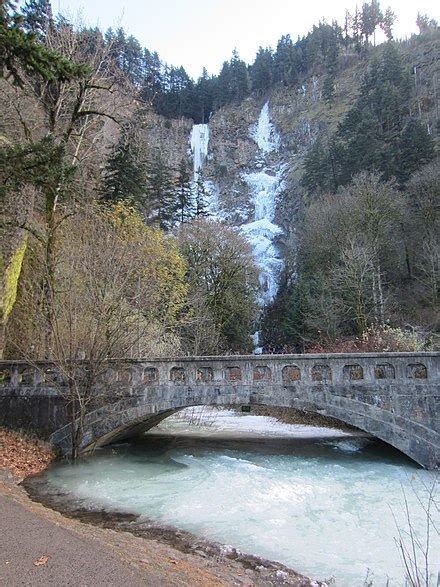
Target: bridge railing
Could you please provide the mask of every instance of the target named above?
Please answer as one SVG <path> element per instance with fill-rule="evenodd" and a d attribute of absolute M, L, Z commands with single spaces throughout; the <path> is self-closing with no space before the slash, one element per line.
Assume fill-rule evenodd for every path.
<path fill-rule="evenodd" d="M 142 360 L 108 359 L 100 384 L 111 387 L 116 386 L 123 387 L 137 385 L 185 385 L 216 384 L 264 386 L 273 383 L 291 385 L 303 383 L 320 385 L 327 384 L 387 384 L 397 380 L 403 382 L 430 382 L 439 380 L 440 352 L 425 353 L 333 354 L 309 355 L 265 355 L 210 357 L 188 357 Z M 28 364 L 22 361 L 0 361 L 0 386 L 14 389 L 22 387 L 33 388 L 63 386 L 63 380 L 55 364 L 43 361 Z"/>

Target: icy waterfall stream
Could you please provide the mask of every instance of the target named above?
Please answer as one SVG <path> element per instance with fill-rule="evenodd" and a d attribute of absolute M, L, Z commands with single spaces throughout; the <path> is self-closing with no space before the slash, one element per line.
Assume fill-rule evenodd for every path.
<path fill-rule="evenodd" d="M 241 230 L 251 245 L 260 272 L 259 276 L 260 290 L 259 303 L 263 307 L 273 300 L 277 292 L 279 278 L 283 263 L 274 241 L 282 232 L 281 228 L 274 223 L 277 199 L 284 186 L 283 181 L 283 173 L 284 169 L 281 163 L 274 165 L 269 163 L 269 154 L 278 151 L 280 144 L 280 137 L 271 121 L 268 101 L 261 110 L 257 123 L 249 131 L 250 136 L 258 146 L 258 153 L 252 170 L 242 176 L 249 188 L 251 199 L 254 209 L 254 219 L 240 226 Z M 193 180 L 196 185 L 208 156 L 209 138 L 209 124 L 198 124 L 193 126 L 190 138 L 190 146 L 193 158 Z M 218 198 L 218 190 L 212 181 L 204 181 L 206 193 L 208 194 L 208 208 L 212 217 L 224 219 L 224 213 L 219 209 Z"/>

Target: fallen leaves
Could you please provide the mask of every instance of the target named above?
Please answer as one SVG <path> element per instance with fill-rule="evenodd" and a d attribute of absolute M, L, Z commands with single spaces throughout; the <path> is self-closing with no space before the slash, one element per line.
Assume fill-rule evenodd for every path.
<path fill-rule="evenodd" d="M 42 556 L 36 560 L 35 560 L 33 564 L 36 566 L 41 566 L 45 565 L 48 561 L 48 556 L 44 555 Z"/>
<path fill-rule="evenodd" d="M 11 471 L 15 476 L 24 477 L 43 471 L 53 459 L 54 455 L 51 449 L 41 441 L 34 439 L 24 437 L 15 432 L 0 428 L 0 468 L 7 469 Z"/>

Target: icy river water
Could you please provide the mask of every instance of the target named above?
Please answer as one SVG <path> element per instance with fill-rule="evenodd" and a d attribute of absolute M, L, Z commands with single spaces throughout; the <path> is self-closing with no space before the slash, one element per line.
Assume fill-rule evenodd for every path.
<path fill-rule="evenodd" d="M 278 561 L 311 577 L 322 580 L 334 577 L 332 584 L 343 587 L 405 585 L 403 564 L 396 543 L 400 535 L 405 546 L 412 550 L 411 541 L 407 534 L 409 518 L 422 550 L 426 540 L 428 495 L 434 481 L 434 474 L 424 470 L 398 452 L 373 439 L 353 436 L 337 430 L 282 424 L 270 418 L 251 415 L 240 415 L 230 411 L 195 410 L 183 417 L 181 413 L 169 418 L 141 438 L 102 449 L 74 464 L 57 464 L 44 475 L 48 493 L 69 494 L 83 507 L 129 512 L 238 548 L 242 551 Z M 439 525 L 439 491 L 431 508 L 431 541 L 429 555 L 432 575 L 430 585 L 437 585 L 437 564 L 440 558 Z M 420 565 L 424 557 L 416 547 Z M 405 513 L 405 495 L 408 509 Z"/>

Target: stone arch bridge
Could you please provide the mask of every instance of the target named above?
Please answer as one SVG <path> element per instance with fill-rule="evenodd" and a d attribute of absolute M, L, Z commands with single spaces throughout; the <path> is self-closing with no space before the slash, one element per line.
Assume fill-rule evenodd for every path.
<path fill-rule="evenodd" d="M 172 413 L 187 406 L 204 405 L 257 404 L 271 406 L 293 407 L 330 416 L 367 432 L 395 447 L 426 468 L 439 468 L 440 462 L 440 352 L 426 353 L 336 354 L 191 357 L 149 360 L 108 360 L 94 392 L 104 399 L 86 414 L 80 450 L 85 452 L 94 448 L 147 430 Z M 47 438 L 66 455 L 71 447 L 71 421 L 62 379 L 54 364 L 47 362 L 24 363 L 1 361 L 0 366 L 2 373 L 0 385 L 0 425 L 31 430 Z"/>

